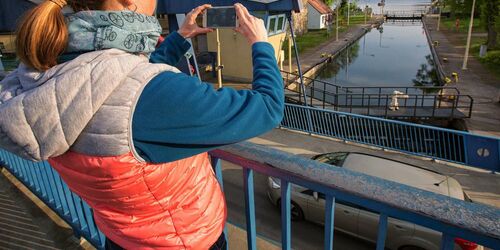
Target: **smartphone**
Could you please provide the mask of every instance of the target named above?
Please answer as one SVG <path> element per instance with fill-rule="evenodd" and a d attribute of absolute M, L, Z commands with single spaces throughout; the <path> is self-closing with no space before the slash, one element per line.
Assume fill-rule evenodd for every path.
<path fill-rule="evenodd" d="M 226 6 L 222 7 L 213 7 L 206 10 L 203 16 L 203 27 L 212 28 L 234 28 L 238 26 L 238 21 L 236 15 L 236 11 L 234 6 Z"/>

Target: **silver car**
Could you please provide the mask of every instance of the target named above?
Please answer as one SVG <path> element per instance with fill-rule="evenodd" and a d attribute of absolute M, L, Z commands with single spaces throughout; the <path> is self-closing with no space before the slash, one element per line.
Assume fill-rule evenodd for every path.
<path fill-rule="evenodd" d="M 342 167 L 354 171 L 404 184 L 421 189 L 445 195 L 462 200 L 470 200 L 464 192 L 461 186 L 455 179 L 438 173 L 405 163 L 362 153 L 337 152 L 318 155 L 311 158 L 320 162 L 333 165 L 332 167 Z M 405 250 L 436 250 L 440 249 L 441 233 L 405 221 L 389 218 L 386 242 L 386 247 L 390 249 Z M 338 201 L 335 206 L 335 229 L 348 234 L 375 243 L 377 238 L 379 214 L 354 204 Z M 325 195 L 297 185 L 292 185 L 291 197 L 292 203 L 291 220 L 306 220 L 317 223 L 324 224 L 325 208 Z M 280 180 L 269 176 L 268 183 L 268 195 L 271 202 L 276 206 L 281 207 L 281 199 Z M 455 249 L 472 250 L 483 248 L 476 244 L 460 239 L 456 239 Z"/>

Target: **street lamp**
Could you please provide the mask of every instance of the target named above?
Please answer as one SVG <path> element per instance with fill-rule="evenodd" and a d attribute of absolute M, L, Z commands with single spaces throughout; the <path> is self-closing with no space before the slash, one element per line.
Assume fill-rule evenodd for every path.
<path fill-rule="evenodd" d="M 348 4 L 347 9 L 348 7 L 347 12 L 347 26 L 351 25 L 350 24 L 350 0 L 348 2 Z"/>
<path fill-rule="evenodd" d="M 336 11 L 336 41 L 338 41 L 339 35 L 339 12 L 340 4 L 337 4 L 336 9 L 335 7 Z"/>
<path fill-rule="evenodd" d="M 471 13 L 471 18 L 470 20 L 468 34 L 466 48 L 464 58 L 463 67 L 462 65 L 462 70 L 466 70 L 467 68 L 468 59 L 470 46 L 472 29 L 473 27 L 474 16 L 475 4 L 476 0 L 473 0 L 472 8 Z"/>
<path fill-rule="evenodd" d="M 441 13 L 442 15 L 442 6 L 440 5 L 440 1 L 438 0 L 437 3 L 437 5 L 439 9 L 439 13 L 437 27 L 437 31 L 440 31 Z"/>

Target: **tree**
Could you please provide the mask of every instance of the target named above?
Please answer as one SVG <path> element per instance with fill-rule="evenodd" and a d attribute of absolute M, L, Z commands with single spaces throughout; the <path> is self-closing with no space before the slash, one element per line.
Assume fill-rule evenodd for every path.
<path fill-rule="evenodd" d="M 497 45 L 497 38 L 500 31 L 500 0 L 484 0 L 481 6 L 481 22 L 488 34 L 487 38 L 487 42 L 486 42 L 488 49 L 494 49 Z"/>
<path fill-rule="evenodd" d="M 449 7 L 449 10 L 452 18 L 459 17 L 466 17 L 470 14 L 472 6 L 472 0 L 444 0 L 442 5 Z M 484 1 L 489 1 L 487 0 L 476 0 L 476 6 L 481 6 Z M 476 8 L 476 14 L 480 16 L 480 8 Z"/>

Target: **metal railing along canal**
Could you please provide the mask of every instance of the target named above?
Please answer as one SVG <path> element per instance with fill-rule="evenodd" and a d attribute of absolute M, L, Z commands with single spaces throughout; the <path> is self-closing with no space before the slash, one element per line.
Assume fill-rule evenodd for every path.
<path fill-rule="evenodd" d="M 211 152 L 215 172 L 222 186 L 222 177 L 221 160 L 237 164 L 243 168 L 243 178 L 245 197 L 245 206 L 248 249 L 256 249 L 257 228 L 256 228 L 253 178 L 255 172 L 281 179 L 282 200 L 281 204 L 282 242 L 282 249 L 291 249 L 291 184 L 297 184 L 325 194 L 326 198 L 325 229 L 325 249 L 332 249 L 334 242 L 334 214 L 336 202 L 347 202 L 366 208 L 379 214 L 379 219 L 377 249 L 384 249 L 388 217 L 399 219 L 433 229 L 442 233 L 442 249 L 446 250 L 453 249 L 456 237 L 498 250 L 500 245 L 500 210 L 486 205 L 470 203 L 377 178 L 321 163 L 266 147 L 244 142 L 219 149 Z M 0 159 L 3 165 L 34 193 L 73 227 L 75 234 L 83 237 L 102 250 L 104 235 L 98 231 L 92 216 L 92 211 L 78 196 L 71 192 L 54 170 L 46 162 L 34 163 L 22 159 L 4 150 L 0 150 Z"/>
<path fill-rule="evenodd" d="M 465 132 L 423 125 L 349 113 L 291 104 L 286 104 L 284 118 L 280 126 L 285 128 L 328 137 L 394 150 L 410 154 L 418 155 L 472 166 L 492 171 L 500 172 L 500 138 L 483 136 Z"/>
<path fill-rule="evenodd" d="M 440 119 L 453 119 L 470 118 L 472 114 L 473 102 L 473 98 L 469 95 L 461 95 L 459 89 L 452 87 L 413 87 L 405 86 L 371 87 L 346 87 L 315 79 L 304 77 L 306 95 L 308 98 L 307 103 L 313 106 L 328 109 L 387 118 L 410 119 L 414 118 L 419 119 L 437 118 Z M 302 88 L 296 88 L 291 84 L 297 84 L 298 75 L 286 72 L 282 72 L 286 88 L 294 94 L 287 94 L 287 101 L 297 104 L 304 104 Z M 406 95 L 405 98 L 398 97 L 399 104 L 397 112 L 391 110 L 392 102 L 396 90 Z"/>

